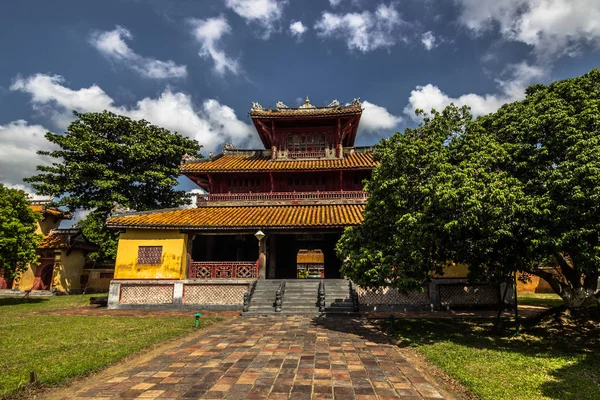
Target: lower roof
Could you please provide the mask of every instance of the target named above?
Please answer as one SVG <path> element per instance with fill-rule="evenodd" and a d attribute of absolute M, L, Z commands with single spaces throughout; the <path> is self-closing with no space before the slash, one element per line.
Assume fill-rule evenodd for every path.
<path fill-rule="evenodd" d="M 175 209 L 133 214 L 113 217 L 108 219 L 107 226 L 113 228 L 185 229 L 203 230 L 252 229 L 273 228 L 277 229 L 286 228 L 323 228 L 342 227 L 361 224 L 363 217 L 364 204 L 320 204 L 318 205 L 293 205 L 259 206 L 209 207 L 203 207 L 188 209 Z"/>

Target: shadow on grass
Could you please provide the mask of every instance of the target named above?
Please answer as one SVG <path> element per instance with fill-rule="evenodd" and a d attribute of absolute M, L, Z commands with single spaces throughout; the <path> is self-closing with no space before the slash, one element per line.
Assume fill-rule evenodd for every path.
<path fill-rule="evenodd" d="M 546 397 L 556 399 L 585 399 L 600 398 L 600 359 L 597 355 L 600 351 L 600 317 L 592 310 L 579 314 L 573 314 L 562 308 L 557 308 L 554 313 L 548 313 L 545 318 L 533 320 L 522 326 L 520 335 L 515 335 L 514 322 L 504 320 L 499 328 L 495 328 L 492 320 L 447 320 L 397 319 L 394 324 L 394 335 L 399 341 L 399 346 L 412 346 L 419 347 L 437 345 L 438 350 L 431 348 L 430 352 L 441 351 L 446 343 L 462 346 L 463 355 L 467 357 L 474 351 L 482 350 L 493 352 L 494 358 L 503 359 L 504 355 L 517 354 L 531 360 L 531 364 L 521 370 L 512 371 L 514 377 L 522 377 L 539 372 L 546 371 L 554 380 L 540 378 L 538 383 L 539 391 Z M 382 321 L 381 328 L 389 331 L 389 321 Z M 465 360 L 456 360 L 456 365 L 464 367 Z M 501 381 L 507 378 L 499 375 L 493 379 Z M 558 368 L 552 367 L 558 362 L 566 365 Z"/>
<path fill-rule="evenodd" d="M 25 304 L 34 304 L 46 302 L 49 300 L 46 298 L 35 298 L 29 297 L 31 298 L 19 297 L 9 297 L 5 298 L 0 298 L 0 306 L 5 306 Z"/>

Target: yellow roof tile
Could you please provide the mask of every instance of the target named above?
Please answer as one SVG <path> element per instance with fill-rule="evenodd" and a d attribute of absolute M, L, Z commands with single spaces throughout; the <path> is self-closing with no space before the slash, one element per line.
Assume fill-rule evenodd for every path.
<path fill-rule="evenodd" d="M 265 171 L 304 170 L 352 169 L 369 169 L 373 168 L 377 165 L 373 158 L 371 153 L 357 153 L 347 155 L 342 159 L 328 159 L 306 160 L 282 161 L 272 161 L 269 156 L 255 155 L 251 156 L 231 155 L 224 155 L 211 161 L 183 164 L 181 168 L 182 173 L 191 172 L 200 172 Z"/>
<path fill-rule="evenodd" d="M 144 228 L 183 229 L 222 229 L 265 228 L 289 228 L 300 227 L 313 228 L 340 227 L 361 224 L 364 205 L 358 204 L 337 204 L 335 205 L 292 205 L 258 206 L 216 207 L 204 207 L 189 209 L 166 210 L 113 217 L 107 221 L 107 226 L 115 228 L 126 228 L 131 227 Z"/>

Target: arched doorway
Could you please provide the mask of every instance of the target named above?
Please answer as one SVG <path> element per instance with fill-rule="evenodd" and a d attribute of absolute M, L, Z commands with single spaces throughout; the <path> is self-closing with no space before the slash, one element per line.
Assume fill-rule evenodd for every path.
<path fill-rule="evenodd" d="M 44 264 L 46 265 L 41 265 L 37 267 L 35 275 L 34 284 L 31 290 L 49 290 L 51 285 L 53 274 L 53 264 Z"/>

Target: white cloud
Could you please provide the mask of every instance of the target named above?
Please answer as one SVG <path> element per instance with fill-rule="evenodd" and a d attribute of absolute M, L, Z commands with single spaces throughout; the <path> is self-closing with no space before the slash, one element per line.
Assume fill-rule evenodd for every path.
<path fill-rule="evenodd" d="M 336 7 L 343 1 L 341 0 L 329 0 L 330 6 L 332 7 Z"/>
<path fill-rule="evenodd" d="M 50 160 L 47 156 L 38 155 L 37 151 L 41 149 L 47 150 L 51 150 L 56 147 L 46 140 L 44 136 L 47 131 L 42 125 L 30 125 L 24 120 L 16 120 L 4 125 L 0 125 L 0 182 L 12 188 L 23 190 L 37 199 L 32 190 L 28 185 L 23 182 L 23 178 L 33 176 L 36 172 L 36 165 L 50 165 Z"/>
<path fill-rule="evenodd" d="M 61 85 L 64 81 L 63 77 L 38 74 L 28 78 L 19 78 L 11 88 L 30 94 L 34 107 L 54 117 L 61 116 L 60 121 L 70 121 L 69 113 L 71 109 L 86 112 L 107 110 L 137 119 L 142 119 L 197 140 L 203 146 L 205 151 L 215 151 L 224 141 L 231 141 L 237 145 L 243 145 L 252 140 L 253 130 L 251 126 L 239 120 L 233 109 L 214 99 L 204 100 L 199 108 L 195 106 L 190 95 L 166 89 L 158 98 L 144 98 L 131 107 L 116 106 L 113 100 L 99 86 L 74 90 Z"/>
<path fill-rule="evenodd" d="M 402 121 L 402 117 L 393 115 L 384 107 L 363 100 L 362 105 L 364 109 L 361 118 L 358 131 L 366 133 L 374 133 L 382 131 L 387 131 L 391 134 L 393 129 Z"/>
<path fill-rule="evenodd" d="M 481 95 L 472 93 L 462 95 L 458 97 L 451 97 L 440 90 L 438 86 L 431 84 L 416 87 L 411 93 L 408 103 L 404 110 L 405 113 L 415 120 L 421 119 L 414 114 L 415 109 L 421 109 L 427 112 L 433 109 L 441 112 L 448 104 L 453 103 L 458 106 L 466 105 L 471 107 L 471 111 L 475 116 L 484 115 L 495 111 L 505 103 L 520 100 L 524 97 L 524 92 L 527 86 L 540 80 L 546 73 L 543 68 L 523 62 L 509 66 L 505 72 L 508 78 L 504 79 L 497 79 L 496 81 L 500 90 L 500 94 L 485 94 Z"/>
<path fill-rule="evenodd" d="M 289 28 L 291 35 L 295 37 L 296 39 L 301 40 L 302 36 L 306 32 L 308 28 L 300 21 L 292 21 Z"/>
<path fill-rule="evenodd" d="M 425 48 L 429 51 L 433 49 L 433 48 L 437 46 L 436 39 L 436 38 L 431 30 L 427 32 L 423 33 L 421 37 L 421 41 Z"/>
<path fill-rule="evenodd" d="M 381 48 L 388 48 L 394 45 L 398 39 L 402 39 L 396 29 L 403 24 L 403 22 L 398 12 L 392 4 L 388 5 L 380 4 L 374 12 L 366 11 L 359 13 L 354 12 L 343 14 L 339 14 L 327 12 L 323 12 L 321 18 L 316 22 L 315 27 L 319 36 L 338 38 L 346 41 L 347 47 L 351 50 L 357 50 L 364 53 Z"/>
<path fill-rule="evenodd" d="M 201 48 L 199 55 L 204 58 L 211 58 L 214 63 L 214 71 L 220 75 L 224 75 L 228 71 L 234 74 L 238 74 L 240 70 L 239 62 L 225 54 L 221 47 L 221 38 L 225 35 L 231 33 L 231 28 L 226 19 L 222 16 L 218 17 L 203 19 L 192 19 L 189 21 L 192 27 L 192 32 L 197 41 L 201 44 Z"/>
<path fill-rule="evenodd" d="M 183 78 L 187 76 L 187 66 L 177 65 L 173 60 L 163 61 L 152 58 L 144 57 L 134 52 L 126 43 L 125 39 L 133 39 L 130 31 L 118 25 L 115 30 L 102 32 L 96 32 L 92 34 L 90 41 L 93 46 L 105 56 L 114 61 L 118 62 L 135 71 L 144 77 L 154 79 L 177 78 Z"/>
<path fill-rule="evenodd" d="M 595 0 L 456 0 L 462 10 L 458 20 L 464 25 L 478 34 L 484 31 L 497 28 L 502 36 L 508 40 L 521 42 L 531 46 L 540 57 L 547 58 L 558 56 L 565 54 L 572 55 L 576 54 L 580 46 L 585 43 L 600 47 L 600 1 Z"/>
<path fill-rule="evenodd" d="M 232 10 L 246 21 L 246 23 L 255 23 L 260 25 L 264 30 L 262 37 L 265 39 L 269 38 L 272 32 L 276 30 L 276 25 L 283 15 L 283 9 L 287 3 L 287 0 L 225 0 L 225 5 Z"/>

